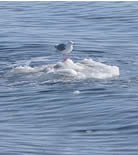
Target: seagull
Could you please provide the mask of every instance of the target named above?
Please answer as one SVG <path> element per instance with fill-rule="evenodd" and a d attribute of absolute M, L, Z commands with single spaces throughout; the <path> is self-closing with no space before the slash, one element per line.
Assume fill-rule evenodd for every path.
<path fill-rule="evenodd" d="M 62 43 L 55 46 L 56 50 L 60 53 L 64 55 L 68 54 L 68 53 L 72 52 L 73 48 L 73 45 L 76 44 L 72 41 L 68 41 L 66 44 Z M 68 60 L 66 59 L 68 58 L 64 58 L 64 61 Z"/>

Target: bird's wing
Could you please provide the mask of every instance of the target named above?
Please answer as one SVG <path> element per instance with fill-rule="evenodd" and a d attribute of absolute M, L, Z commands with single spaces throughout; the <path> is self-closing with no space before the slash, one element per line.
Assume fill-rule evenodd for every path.
<path fill-rule="evenodd" d="M 64 44 L 60 44 L 54 47 L 60 51 L 62 51 L 66 49 L 66 45 Z"/>

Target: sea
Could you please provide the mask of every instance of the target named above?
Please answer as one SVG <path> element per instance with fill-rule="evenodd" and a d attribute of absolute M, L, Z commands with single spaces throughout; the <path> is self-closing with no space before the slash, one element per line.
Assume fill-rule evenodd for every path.
<path fill-rule="evenodd" d="M 0 155 L 138 155 L 138 2 L 128 1 L 96 2 L 76 1 L 78 2 L 56 1 L 37 1 L 7 2 L 1 1 L 0 4 Z M 55 45 L 62 43 L 66 43 L 72 40 L 75 44 L 71 53 L 67 55 L 65 60 L 63 55 L 55 49 Z"/>

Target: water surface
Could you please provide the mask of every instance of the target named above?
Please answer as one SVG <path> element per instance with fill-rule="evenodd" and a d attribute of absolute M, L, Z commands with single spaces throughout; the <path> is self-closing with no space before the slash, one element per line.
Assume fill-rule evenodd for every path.
<path fill-rule="evenodd" d="M 0 2 L 0 98 L 0 155 L 43 155 L 105 155 L 109 154 L 118 155 L 138 155 L 138 149 L 138 60 L 138 2 Z M 54 50 L 54 45 L 68 40 L 72 40 L 77 43 L 73 51 L 69 56 L 69 60 L 66 65 L 62 57 Z M 72 67 L 79 67 L 83 60 L 89 60 L 94 62 L 85 64 L 84 69 L 80 70 Z M 118 67 L 120 74 L 114 74 L 113 66 Z M 58 64 L 61 68 L 60 73 L 53 67 Z M 78 76 L 78 72 L 85 75 L 82 79 Z M 100 63 L 100 67 L 96 68 L 98 63 Z M 107 76 L 99 78 L 103 74 Z M 91 74 L 92 72 L 94 76 L 87 76 Z"/>

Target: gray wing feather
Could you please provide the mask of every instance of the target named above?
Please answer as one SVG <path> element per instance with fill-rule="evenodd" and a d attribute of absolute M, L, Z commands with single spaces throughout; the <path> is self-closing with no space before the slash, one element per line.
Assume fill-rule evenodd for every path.
<path fill-rule="evenodd" d="M 60 51 L 61 51 L 65 50 L 66 46 L 65 44 L 60 44 L 54 47 L 56 48 L 56 49 Z"/>

